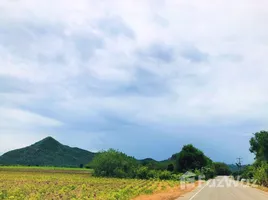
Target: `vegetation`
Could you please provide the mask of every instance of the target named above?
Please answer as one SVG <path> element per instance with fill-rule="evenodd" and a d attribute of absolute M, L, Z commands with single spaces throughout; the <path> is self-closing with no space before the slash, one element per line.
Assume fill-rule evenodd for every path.
<path fill-rule="evenodd" d="M 174 171 L 174 161 L 170 159 L 161 161 L 157 161 L 153 159 L 149 158 L 145 158 L 147 159 L 139 160 L 138 159 L 139 164 L 142 164 L 140 165 L 145 166 L 152 170 L 163 170 Z M 173 169 L 171 170 L 170 164 L 171 165 L 173 165 Z"/>
<path fill-rule="evenodd" d="M 232 173 L 235 173 L 242 169 L 242 170 L 246 167 L 248 166 L 244 165 L 240 165 L 242 166 L 240 167 L 235 164 L 232 164 L 228 165 L 228 166 Z"/>
<path fill-rule="evenodd" d="M 72 148 L 68 146 L 63 145 L 51 137 L 48 137 L 30 146 L 24 148 L 11 151 L 6 153 L 0 157 L 0 165 L 13 165 L 36 166 L 44 166 L 65 167 L 79 167 L 86 164 L 92 160 L 95 154 L 91 152 L 77 148 Z"/>
<path fill-rule="evenodd" d="M 216 162 L 214 163 L 215 173 L 217 175 L 226 175 L 224 176 L 228 175 L 231 175 L 231 171 L 228 165 L 224 163 L 220 162 Z"/>
<path fill-rule="evenodd" d="M 185 172 L 191 170 L 201 169 L 210 165 L 212 165 L 212 161 L 206 156 L 205 156 L 203 152 L 193 146 L 193 145 L 189 144 L 191 145 L 186 145 L 182 148 L 181 152 L 176 155 L 175 158 L 176 162 L 175 167 L 176 165 L 176 171 L 181 172 Z"/>
<path fill-rule="evenodd" d="M 253 178 L 257 180 L 257 183 L 263 186 L 268 187 L 268 164 L 267 162 L 263 162 L 254 169 Z"/>
<path fill-rule="evenodd" d="M 242 179 L 246 179 L 251 180 L 251 181 L 256 180 L 258 184 L 264 186 L 268 187 L 268 132 L 266 131 L 261 131 L 256 133 L 255 133 L 253 137 L 250 140 L 250 152 L 251 152 L 255 154 L 255 162 L 253 165 L 249 165 L 243 168 L 241 172 L 237 172 L 233 173 L 234 177 Z"/>
<path fill-rule="evenodd" d="M 164 190 L 178 186 L 178 182 L 170 181 L 147 180 L 127 179 L 105 178 L 99 178 L 90 176 L 86 174 L 51 173 L 35 172 L 27 172 L 19 173 L 12 171 L 0 171 L 0 199 L 11 199 L 22 200 L 26 199 L 31 200 L 42 200 L 46 199 L 63 200 L 127 200 L 143 194 L 151 194 L 155 192 Z"/>
<path fill-rule="evenodd" d="M 57 141 L 50 137 L 44 139 L 28 147 L 9 152 L 0 157 L 0 200 L 3 199 L 50 199 L 81 199 L 96 200 L 100 199 L 115 200 L 127 200 L 142 194 L 148 194 L 176 186 L 181 178 L 188 175 L 197 178 L 203 175 L 207 180 L 217 175 L 230 175 L 232 170 L 235 177 L 252 180 L 256 180 L 259 185 L 268 187 L 268 132 L 261 131 L 254 134 L 250 141 L 250 152 L 255 153 L 255 164 L 246 166 L 237 166 L 233 165 L 229 166 L 224 163 L 218 162 L 214 162 L 209 158 L 200 150 L 190 144 L 184 146 L 180 152 L 175 154 L 169 159 L 162 161 L 157 161 L 149 158 L 142 160 L 138 160 L 123 153 L 112 149 L 95 154 L 84 150 L 63 145 Z M 1 166 L 2 165 L 14 165 L 18 166 Z"/>
<path fill-rule="evenodd" d="M 92 174 L 93 172 L 93 170 L 92 169 L 80 168 L 60 167 L 42 166 L 5 166 L 0 166 L 0 171 L 7 171 L 24 172 L 49 172 L 66 173 L 75 173 Z"/>
<path fill-rule="evenodd" d="M 95 156 L 92 162 L 88 166 L 94 169 L 94 175 L 100 177 L 108 177 L 127 178 L 148 179 L 171 180 L 180 180 L 181 175 L 187 171 L 193 171 L 199 175 L 204 175 L 208 178 L 211 178 L 215 176 L 215 170 L 212 162 L 209 158 L 205 156 L 203 152 L 197 149 L 191 145 L 187 145 L 182 148 L 182 151 L 171 158 L 171 159 L 160 162 L 156 161 L 152 159 L 146 159 L 139 161 L 132 157 L 130 157 L 123 153 L 112 149 L 102 152 Z"/>
<path fill-rule="evenodd" d="M 95 157 L 90 165 L 91 166 L 93 167 L 94 171 L 94 175 L 98 176 L 107 177 L 129 178 L 134 178 L 135 176 L 135 171 L 138 165 L 138 164 L 135 158 L 127 156 L 127 155 L 118 151 L 111 149 L 107 151 L 104 151 L 95 156 Z"/>
<path fill-rule="evenodd" d="M 268 160 L 268 132 L 266 131 L 261 131 L 254 134 L 254 138 L 253 136 L 250 141 L 251 148 L 250 146 L 250 151 L 255 154 L 255 158 L 257 162 L 261 162 L 263 161 L 267 162 Z"/>

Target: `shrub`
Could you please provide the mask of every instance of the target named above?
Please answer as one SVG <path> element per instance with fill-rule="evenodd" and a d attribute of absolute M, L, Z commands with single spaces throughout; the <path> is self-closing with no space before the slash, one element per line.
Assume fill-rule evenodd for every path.
<path fill-rule="evenodd" d="M 181 179 L 182 174 L 171 174 L 171 180 L 178 181 L 182 180 Z"/>
<path fill-rule="evenodd" d="M 166 171 L 159 171 L 159 179 L 162 180 L 168 180 L 172 179 L 172 173 L 170 171 L 164 170 Z"/>
<path fill-rule="evenodd" d="M 136 172 L 136 178 L 141 179 L 149 179 L 149 175 L 147 174 L 149 174 L 149 170 L 148 167 L 142 166 L 138 168 Z"/>
<path fill-rule="evenodd" d="M 159 171 L 155 170 L 149 170 L 148 173 L 148 178 L 151 179 L 158 179 L 159 177 Z"/>
<path fill-rule="evenodd" d="M 264 162 L 260 165 L 262 166 L 257 167 L 254 172 L 254 179 L 256 179 L 258 184 L 268 187 L 268 163 L 266 162 Z"/>

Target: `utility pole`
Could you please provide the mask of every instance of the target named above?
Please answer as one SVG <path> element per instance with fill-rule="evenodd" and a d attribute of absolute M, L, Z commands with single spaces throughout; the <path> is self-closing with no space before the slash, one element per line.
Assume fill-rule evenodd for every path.
<path fill-rule="evenodd" d="M 237 159 L 238 162 L 236 164 L 238 168 L 239 172 L 239 175 L 241 173 L 242 163 L 242 159 L 243 158 L 239 157 Z"/>

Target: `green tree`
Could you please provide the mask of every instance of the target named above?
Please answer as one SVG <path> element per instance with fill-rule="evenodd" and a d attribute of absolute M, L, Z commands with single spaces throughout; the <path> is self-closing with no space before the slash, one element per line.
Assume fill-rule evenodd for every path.
<path fill-rule="evenodd" d="M 111 177 L 126 178 L 134 178 L 135 176 L 135 171 L 138 165 L 136 159 L 116 150 L 112 149 L 111 149 L 107 151 L 104 151 L 96 155 L 90 165 L 94 170 L 94 175 L 99 176 Z"/>
<path fill-rule="evenodd" d="M 220 162 L 215 162 L 214 165 L 216 175 L 230 175 L 231 173 L 231 171 L 227 164 Z"/>
<path fill-rule="evenodd" d="M 175 159 L 176 157 L 176 170 L 180 172 L 185 172 L 189 170 L 201 169 L 203 167 L 207 166 L 213 162 L 207 157 L 206 157 L 202 151 L 194 147 L 194 146 L 190 144 L 184 146 L 179 154 L 176 154 Z"/>
<path fill-rule="evenodd" d="M 266 161 L 268 161 L 268 132 L 266 131 L 261 131 L 256 133 L 255 132 L 254 137 L 253 136 L 250 140 L 250 152 L 255 154 L 255 158 L 257 162 Z"/>
<path fill-rule="evenodd" d="M 167 171 L 173 172 L 174 170 L 174 165 L 172 163 L 167 166 Z"/>

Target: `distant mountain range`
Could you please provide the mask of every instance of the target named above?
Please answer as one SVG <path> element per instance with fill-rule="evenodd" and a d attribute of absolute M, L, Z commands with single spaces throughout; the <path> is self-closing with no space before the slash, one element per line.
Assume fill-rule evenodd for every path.
<path fill-rule="evenodd" d="M 46 166 L 69 167 L 78 167 L 81 165 L 86 165 L 92 160 L 96 153 L 91 152 L 81 149 L 77 148 L 73 148 L 62 144 L 53 138 L 52 137 L 48 137 L 34 144 L 27 147 L 15 150 L 10 151 L 0 156 L 0 165 L 17 165 L 40 166 Z"/>

